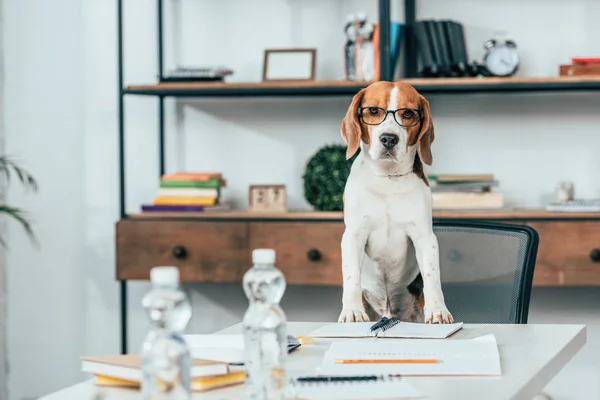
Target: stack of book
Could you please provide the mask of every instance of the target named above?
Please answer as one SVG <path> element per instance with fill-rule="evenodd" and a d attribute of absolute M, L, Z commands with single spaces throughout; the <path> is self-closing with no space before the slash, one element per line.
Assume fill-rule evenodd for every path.
<path fill-rule="evenodd" d="M 221 204 L 220 200 L 221 196 L 221 188 L 227 186 L 223 178 L 221 173 L 195 173 L 181 172 L 173 174 L 166 174 L 161 177 L 158 196 L 154 199 L 153 204 L 146 205 L 142 205 L 142 212 L 202 212 L 210 210 L 221 210 L 229 208 L 225 204 Z"/>
<path fill-rule="evenodd" d="M 436 175 L 428 176 L 432 193 L 432 198 L 433 202 L 432 206 L 434 210 L 439 210 L 443 209 L 448 210 L 485 209 L 498 209 L 504 207 L 504 199 L 502 194 L 493 190 L 499 184 L 492 174 L 484 174 L 482 175 Z"/>
<path fill-rule="evenodd" d="M 142 376 L 140 355 L 135 354 L 128 354 L 124 355 L 118 355 L 87 357 L 82 358 L 82 371 L 94 376 L 96 385 L 139 389 L 141 385 Z M 191 390 L 197 392 L 201 392 L 243 383 L 246 377 L 243 367 L 233 366 L 227 363 L 198 359 L 194 359 L 190 368 Z"/>
<path fill-rule="evenodd" d="M 572 58 L 572 64 L 560 65 L 559 70 L 559 76 L 600 76 L 600 58 L 596 57 L 579 57 L 577 58 Z"/>

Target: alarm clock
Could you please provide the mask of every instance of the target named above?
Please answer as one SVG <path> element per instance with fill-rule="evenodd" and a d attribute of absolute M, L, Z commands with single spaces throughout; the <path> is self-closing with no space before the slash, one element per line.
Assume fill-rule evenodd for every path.
<path fill-rule="evenodd" d="M 516 44 L 513 40 L 508 39 L 504 40 L 490 39 L 484 43 L 485 53 L 482 64 L 480 65 L 482 74 L 487 76 L 506 77 L 514 75 L 517 71 L 519 67 L 519 57 Z"/>

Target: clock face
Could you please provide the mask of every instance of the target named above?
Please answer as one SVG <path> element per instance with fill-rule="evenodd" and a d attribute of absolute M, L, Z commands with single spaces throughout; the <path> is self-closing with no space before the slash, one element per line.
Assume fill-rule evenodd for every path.
<path fill-rule="evenodd" d="M 519 64 L 519 60 L 516 48 L 501 46 L 490 49 L 485 61 L 487 69 L 495 76 L 507 76 L 513 74 L 516 70 Z"/>

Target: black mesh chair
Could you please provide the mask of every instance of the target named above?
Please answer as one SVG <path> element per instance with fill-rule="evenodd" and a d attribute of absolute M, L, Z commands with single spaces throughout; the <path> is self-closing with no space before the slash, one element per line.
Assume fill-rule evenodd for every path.
<path fill-rule="evenodd" d="M 489 222 L 437 220 L 434 223 L 434 231 L 439 241 L 441 277 L 443 290 L 446 303 L 455 320 L 467 323 L 527 323 L 534 268 L 536 260 L 539 237 L 536 231 L 528 226 Z"/>

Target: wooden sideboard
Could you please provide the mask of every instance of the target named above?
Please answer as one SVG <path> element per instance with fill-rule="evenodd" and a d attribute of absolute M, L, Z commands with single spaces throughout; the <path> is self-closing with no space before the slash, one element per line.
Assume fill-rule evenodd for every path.
<path fill-rule="evenodd" d="M 243 212 L 229 212 L 220 214 L 134 214 L 117 223 L 117 280 L 148 280 L 151 267 L 162 265 L 174 265 L 180 268 L 182 280 L 186 282 L 206 282 L 239 283 L 250 264 L 252 249 L 265 247 L 276 249 L 278 266 L 284 273 L 289 284 L 341 286 L 341 265 L 340 242 L 344 227 L 341 213 L 302 212 L 277 214 L 255 214 Z M 540 211 L 500 211 L 494 212 L 434 212 L 434 219 L 477 219 L 528 225 L 538 232 L 540 240 L 534 277 L 534 286 L 600 286 L 600 213 L 557 214 Z"/>

